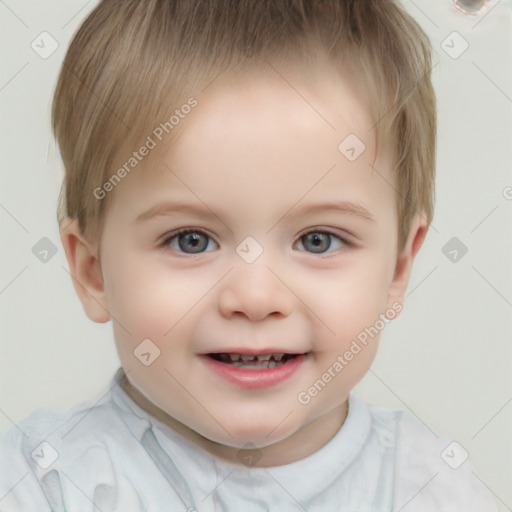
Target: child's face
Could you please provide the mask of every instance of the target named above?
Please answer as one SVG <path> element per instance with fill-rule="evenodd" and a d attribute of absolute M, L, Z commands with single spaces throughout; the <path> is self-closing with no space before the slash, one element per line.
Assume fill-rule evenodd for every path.
<path fill-rule="evenodd" d="M 101 262 L 106 306 L 111 313 L 118 352 L 130 383 L 184 428 L 227 447 L 239 448 L 250 442 L 257 446 L 287 446 L 283 461 L 307 455 L 326 443 L 345 420 L 347 395 L 367 371 L 374 358 L 385 312 L 397 317 L 408 278 L 408 258 L 397 266 L 397 221 L 395 188 L 389 155 L 382 150 L 375 161 L 374 121 L 348 80 L 320 77 L 304 79 L 287 75 L 287 81 L 270 69 L 247 78 L 213 83 L 198 97 L 198 104 L 180 125 L 181 136 L 171 149 L 157 148 L 143 163 L 145 169 L 131 172 L 114 190 L 101 241 Z M 239 368 L 231 363 L 214 362 L 208 353 L 265 353 L 306 354 L 270 369 Z M 358 158 L 350 162 L 337 146 L 354 132 L 367 147 Z M 150 339 L 161 353 L 148 367 L 133 354 L 144 339 Z M 197 235 L 170 236 L 182 227 Z M 147 344 L 144 359 L 154 358 L 154 347 Z M 335 202 L 341 209 L 327 208 Z"/>

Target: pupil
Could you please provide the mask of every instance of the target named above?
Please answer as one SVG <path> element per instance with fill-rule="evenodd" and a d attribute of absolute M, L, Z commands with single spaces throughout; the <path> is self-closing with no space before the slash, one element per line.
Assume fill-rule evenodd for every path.
<path fill-rule="evenodd" d="M 197 235 L 196 235 L 192 234 L 194 235 L 189 235 L 189 241 L 193 244 L 191 245 L 196 246 L 198 241 L 197 239 Z"/>
<path fill-rule="evenodd" d="M 179 243 L 181 249 L 185 252 L 189 249 L 195 249 L 192 251 L 187 251 L 190 252 L 201 252 L 205 249 L 207 244 L 205 242 L 203 236 L 203 241 L 201 241 L 201 235 L 198 233 L 187 233 L 180 238 Z"/>
<path fill-rule="evenodd" d="M 329 235 L 321 233 L 314 233 L 306 235 L 306 241 L 307 243 L 311 242 L 312 251 L 317 253 L 322 252 L 326 250 L 330 247 L 330 242 Z"/>

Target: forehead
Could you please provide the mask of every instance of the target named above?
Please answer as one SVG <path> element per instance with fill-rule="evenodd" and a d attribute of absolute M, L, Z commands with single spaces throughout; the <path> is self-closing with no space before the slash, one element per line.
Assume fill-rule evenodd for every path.
<path fill-rule="evenodd" d="M 216 138 L 228 141 L 237 138 L 239 142 L 245 132 L 251 131 L 253 136 L 269 139 L 273 135 L 279 133 L 276 144 L 296 141 L 299 136 L 304 139 L 311 138 L 311 143 L 305 145 L 305 149 L 314 145 L 318 148 L 318 137 L 322 138 L 325 143 L 321 149 L 338 150 L 339 142 L 353 132 L 366 144 L 367 155 L 375 152 L 375 134 L 373 130 L 374 121 L 361 93 L 348 71 L 329 69 L 325 63 L 302 70 L 295 68 L 280 68 L 270 62 L 242 73 L 215 80 L 199 95 L 199 108 L 192 113 L 183 125 L 187 127 L 182 133 L 183 144 L 190 145 L 199 137 L 206 139 Z M 256 146 L 259 138 L 251 145 Z"/>
<path fill-rule="evenodd" d="M 269 215 L 276 215 L 278 211 L 271 211 L 272 203 L 289 208 L 305 197 L 332 201 L 355 198 L 362 202 L 372 203 L 375 208 L 395 200 L 389 184 L 392 180 L 385 152 L 376 160 L 374 121 L 362 95 L 349 75 L 326 68 L 305 72 L 284 70 L 268 64 L 255 70 L 215 80 L 197 96 L 198 105 L 180 122 L 178 137 L 167 147 L 163 142 L 143 163 L 141 172 L 136 172 L 119 191 L 133 209 L 139 210 L 170 199 L 185 199 L 195 203 L 203 202 L 214 209 L 226 206 L 227 199 L 231 210 L 236 211 L 238 207 L 260 213 L 268 206 Z M 352 148 L 361 155 L 354 160 L 347 159 Z M 259 204 L 250 201 L 250 197 L 259 197 Z"/>

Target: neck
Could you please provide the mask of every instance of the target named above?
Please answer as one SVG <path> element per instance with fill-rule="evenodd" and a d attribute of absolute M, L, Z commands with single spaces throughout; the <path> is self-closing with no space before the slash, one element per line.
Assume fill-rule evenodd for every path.
<path fill-rule="evenodd" d="M 247 457 L 252 456 L 256 458 L 256 462 L 250 467 L 273 467 L 292 463 L 311 455 L 317 451 L 334 437 L 345 421 L 348 411 L 348 401 L 344 402 L 341 406 L 334 409 L 304 426 L 286 439 L 264 447 L 253 450 L 243 450 L 213 441 L 199 434 L 174 418 L 161 409 L 130 383 L 124 374 L 120 381 L 121 387 L 134 402 L 147 413 L 179 434 L 211 454 L 233 464 L 239 464 Z M 318 430 L 321 430 L 324 442 L 319 445 L 318 440 Z"/>

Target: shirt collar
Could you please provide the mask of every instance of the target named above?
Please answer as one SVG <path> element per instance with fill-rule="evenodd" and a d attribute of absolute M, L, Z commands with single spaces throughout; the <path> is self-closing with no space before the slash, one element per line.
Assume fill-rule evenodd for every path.
<path fill-rule="evenodd" d="M 121 379 L 127 378 L 123 369 L 119 367 L 111 383 L 111 398 L 119 414 L 129 430 L 140 443 L 147 429 L 152 429 L 162 449 L 173 459 L 186 457 L 188 468 L 193 472 L 189 465 L 191 460 L 205 474 L 207 469 L 211 467 L 212 473 L 231 474 L 230 479 L 239 477 L 246 485 L 248 477 L 258 480 L 262 478 L 269 479 L 269 475 L 285 487 L 294 489 L 294 494 L 298 499 L 310 497 L 313 492 L 328 486 L 351 464 L 361 451 L 369 435 L 371 427 L 371 415 L 368 405 L 352 391 L 349 396 L 348 413 L 344 423 L 336 435 L 321 448 L 309 456 L 289 464 L 264 468 L 253 468 L 231 463 L 208 453 L 142 409 L 125 391 L 121 385 Z M 301 479 L 298 486 L 297 475 L 308 475 L 307 479 Z M 314 474 L 310 473 L 314 467 Z"/>

